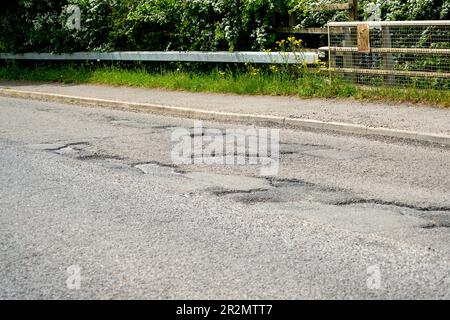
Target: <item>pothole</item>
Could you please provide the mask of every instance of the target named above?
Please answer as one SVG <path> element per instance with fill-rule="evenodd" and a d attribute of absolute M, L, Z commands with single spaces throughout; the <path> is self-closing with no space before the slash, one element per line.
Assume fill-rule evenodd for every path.
<path fill-rule="evenodd" d="M 440 221 L 438 222 L 431 222 L 421 226 L 421 228 L 426 229 L 446 228 L 450 228 L 450 222 L 446 221 Z"/>
<path fill-rule="evenodd" d="M 142 173 L 147 174 L 182 174 L 186 173 L 182 170 L 180 170 L 177 166 L 170 164 L 166 164 L 155 161 L 151 161 L 153 162 L 136 163 L 131 166 L 141 171 Z"/>
<path fill-rule="evenodd" d="M 171 125 L 159 125 L 157 126 L 151 126 L 152 129 L 161 129 L 163 130 L 168 129 L 177 128 L 177 126 Z"/>
<path fill-rule="evenodd" d="M 257 192 L 265 192 L 269 190 L 270 189 L 259 188 L 255 188 L 257 189 L 239 190 L 232 190 L 222 189 L 212 190 L 211 193 L 217 196 L 231 195 L 234 194 L 249 194 Z"/>
<path fill-rule="evenodd" d="M 185 187 L 197 191 L 201 190 L 217 196 L 226 196 L 227 194 L 231 196 L 235 194 L 256 192 L 258 190 L 267 190 L 271 187 L 266 180 L 259 177 L 255 177 L 236 175 L 221 174 L 202 171 L 192 171 L 182 175 L 190 181 Z"/>
<path fill-rule="evenodd" d="M 81 155 L 76 157 L 76 159 L 83 161 L 87 161 L 92 160 L 90 161 L 97 160 L 124 160 L 124 158 L 120 156 L 116 155 L 111 155 L 105 154 L 95 153 L 93 154 Z"/>
<path fill-rule="evenodd" d="M 44 149 L 47 151 L 50 151 L 60 155 L 73 155 L 77 154 L 82 150 L 81 146 L 85 146 L 90 144 L 86 142 L 75 142 L 73 143 L 69 143 L 61 146 L 48 148 Z"/>
<path fill-rule="evenodd" d="M 253 194 L 248 196 L 244 196 L 236 198 L 236 201 L 246 204 L 252 204 L 269 202 L 272 203 L 276 203 L 285 202 L 280 199 L 261 194 L 260 195 L 256 194 Z"/>
<path fill-rule="evenodd" d="M 306 187 L 304 186 L 313 187 L 317 187 L 315 184 L 298 179 L 281 179 L 267 178 L 267 179 L 272 187 L 278 188 L 297 187 Z"/>
<path fill-rule="evenodd" d="M 217 196 L 229 196 L 236 201 L 248 204 L 252 204 L 260 202 L 271 202 L 275 203 L 288 202 L 303 202 L 303 201 L 324 203 L 340 201 L 349 199 L 353 197 L 352 194 L 343 190 L 334 190 L 321 187 L 312 183 L 296 179 L 283 179 L 265 178 L 264 180 L 268 183 L 268 187 L 248 188 L 244 190 L 229 188 L 225 190 L 220 189 L 213 191 L 213 194 Z"/>
<path fill-rule="evenodd" d="M 358 204 L 370 204 L 386 206 L 391 206 L 410 209 L 418 211 L 428 212 L 435 211 L 443 211 L 445 212 L 450 211 L 450 207 L 442 206 L 421 206 L 403 203 L 391 201 L 385 201 L 374 199 L 364 199 L 359 198 L 355 199 L 351 199 L 346 201 L 339 201 L 331 204 L 338 206 L 348 206 Z"/>
<path fill-rule="evenodd" d="M 79 150 L 69 146 L 68 147 L 62 148 L 56 151 L 53 151 L 56 153 L 62 155 L 75 154 L 79 152 Z"/>
<path fill-rule="evenodd" d="M 45 149 L 46 151 L 50 151 L 57 154 L 66 156 L 82 161 L 106 161 L 110 160 L 115 161 L 123 161 L 124 157 L 118 155 L 114 155 L 91 151 L 86 150 L 86 146 L 91 145 L 87 142 L 75 142 L 73 143 L 69 143 L 64 145 Z"/>
<path fill-rule="evenodd" d="M 236 201 L 251 204 L 259 202 L 312 202 L 335 206 L 339 207 L 359 205 L 377 206 L 392 207 L 397 208 L 396 212 L 401 215 L 406 215 L 424 218 L 429 218 L 434 217 L 437 222 L 427 228 L 449 227 L 450 221 L 445 213 L 450 211 L 450 208 L 445 206 L 419 206 L 411 204 L 389 201 L 385 201 L 373 199 L 364 199 L 357 196 L 350 191 L 342 189 L 322 186 L 299 179 L 288 179 L 266 178 L 269 183 L 270 188 L 250 188 L 244 191 L 230 188 L 226 190 L 218 190 L 212 193 L 217 196 L 224 196 L 228 195 Z M 413 210 L 410 212 L 403 213 L 397 209 Z"/>

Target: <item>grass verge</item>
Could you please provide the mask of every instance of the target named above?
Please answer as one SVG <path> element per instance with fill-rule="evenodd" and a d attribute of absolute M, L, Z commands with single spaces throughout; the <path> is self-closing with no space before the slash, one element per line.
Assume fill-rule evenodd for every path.
<path fill-rule="evenodd" d="M 196 92 L 208 92 L 256 95 L 273 95 L 327 98 L 345 98 L 352 97 L 356 99 L 420 103 L 444 107 L 450 107 L 450 90 L 428 90 L 411 88 L 407 89 L 382 87 L 374 88 L 362 88 L 341 80 L 329 80 L 327 76 L 317 71 L 305 71 L 294 76 L 289 73 L 264 71 L 254 69 L 250 72 L 224 72 L 220 71 L 202 72 L 172 71 L 166 72 L 162 75 L 158 72 L 149 72 L 143 68 L 125 68 L 101 66 L 89 67 L 82 65 L 36 66 L 22 66 L 15 64 L 0 65 L 0 79 L 7 80 L 20 80 L 88 84 L 100 84 L 118 86 L 126 86 L 152 88 L 163 88 Z"/>

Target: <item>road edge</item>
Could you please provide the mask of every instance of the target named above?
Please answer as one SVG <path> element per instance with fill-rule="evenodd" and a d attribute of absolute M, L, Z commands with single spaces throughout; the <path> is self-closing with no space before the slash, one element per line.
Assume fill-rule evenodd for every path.
<path fill-rule="evenodd" d="M 257 124 L 267 126 L 279 126 L 291 128 L 325 130 L 341 133 L 392 138 L 413 140 L 421 142 L 434 143 L 445 145 L 450 145 L 450 136 L 446 135 L 377 127 L 371 127 L 355 124 L 336 122 L 328 122 L 311 119 L 295 118 L 267 115 L 244 114 L 206 110 L 148 103 L 141 103 L 103 99 L 87 97 L 73 96 L 51 93 L 20 90 L 5 88 L 0 88 L 0 95 L 9 97 L 49 101 L 68 103 L 72 104 L 76 103 L 87 104 L 90 106 L 106 107 L 124 111 L 137 111 L 170 116 L 203 120 L 245 123 Z"/>

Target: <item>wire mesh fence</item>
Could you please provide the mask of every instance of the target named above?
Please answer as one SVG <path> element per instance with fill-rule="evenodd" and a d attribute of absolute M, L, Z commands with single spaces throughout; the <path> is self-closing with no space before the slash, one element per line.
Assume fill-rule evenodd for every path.
<path fill-rule="evenodd" d="M 360 85 L 381 86 L 392 86 L 443 89 L 450 89 L 450 21 L 410 21 L 406 22 L 352 22 L 328 23 L 329 41 L 329 67 L 333 74 L 355 82 Z"/>

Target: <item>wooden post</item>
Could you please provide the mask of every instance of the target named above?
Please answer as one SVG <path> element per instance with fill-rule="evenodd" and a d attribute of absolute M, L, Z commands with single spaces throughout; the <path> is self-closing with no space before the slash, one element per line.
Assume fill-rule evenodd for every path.
<path fill-rule="evenodd" d="M 349 21 L 357 21 L 358 19 L 358 0 L 349 0 Z"/>

